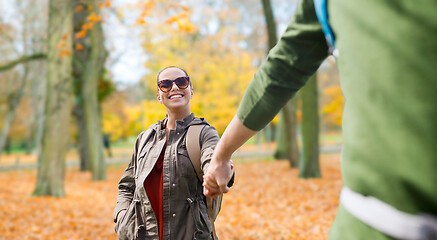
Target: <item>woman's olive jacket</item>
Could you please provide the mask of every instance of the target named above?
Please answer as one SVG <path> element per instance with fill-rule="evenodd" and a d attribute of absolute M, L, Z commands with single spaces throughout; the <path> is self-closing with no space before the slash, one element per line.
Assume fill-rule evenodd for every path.
<path fill-rule="evenodd" d="M 163 163 L 163 239 L 190 239 L 212 239 L 212 227 L 209 217 L 202 185 L 188 156 L 185 137 L 189 126 L 201 124 L 207 125 L 202 129 L 199 137 L 201 154 L 201 165 L 204 173 L 208 166 L 219 137 L 215 128 L 209 125 L 207 121 L 202 118 L 196 118 L 193 113 L 181 121 L 176 121 L 176 129 L 169 132 Z M 139 146 L 141 137 L 145 132 L 140 133 L 136 142 L 131 160 L 118 185 L 119 191 L 117 198 L 117 204 L 114 210 L 115 229 L 119 239 L 159 239 L 159 233 L 157 220 L 144 187 L 144 181 L 153 168 L 166 142 L 165 119 L 150 126 L 151 131 L 149 139 L 143 146 Z M 123 209 L 127 210 L 117 223 L 117 215 Z"/>

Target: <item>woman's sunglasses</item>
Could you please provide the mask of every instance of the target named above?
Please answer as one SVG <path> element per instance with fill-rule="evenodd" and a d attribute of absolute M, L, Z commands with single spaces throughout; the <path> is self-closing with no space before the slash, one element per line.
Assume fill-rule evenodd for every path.
<path fill-rule="evenodd" d="M 180 77 L 173 80 L 166 79 L 158 82 L 157 85 L 160 90 L 165 93 L 170 91 L 172 89 L 173 85 L 173 83 L 175 83 L 179 89 L 186 89 L 189 85 L 190 80 L 188 76 L 184 77 Z"/>

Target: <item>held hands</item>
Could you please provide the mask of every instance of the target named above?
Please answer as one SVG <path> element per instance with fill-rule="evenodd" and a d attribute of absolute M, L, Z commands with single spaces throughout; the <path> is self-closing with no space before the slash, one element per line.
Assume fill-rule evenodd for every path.
<path fill-rule="evenodd" d="M 242 124 L 237 115 L 235 115 L 231 122 L 227 127 L 224 133 L 218 143 L 215 149 L 208 169 L 205 175 L 204 174 L 203 192 L 205 196 L 214 198 L 221 194 L 229 191 L 229 187 L 227 185 L 232 176 L 234 167 L 233 163 L 230 159 L 233 153 L 257 132 L 248 128 Z"/>
<path fill-rule="evenodd" d="M 232 160 L 224 161 L 219 161 L 213 156 L 209 167 L 207 173 L 203 177 L 204 182 L 203 183 L 203 187 L 204 185 L 203 191 L 204 195 L 208 197 L 215 198 L 221 194 L 229 192 L 229 188 L 227 185 L 231 178 L 233 174 L 234 165 Z"/>

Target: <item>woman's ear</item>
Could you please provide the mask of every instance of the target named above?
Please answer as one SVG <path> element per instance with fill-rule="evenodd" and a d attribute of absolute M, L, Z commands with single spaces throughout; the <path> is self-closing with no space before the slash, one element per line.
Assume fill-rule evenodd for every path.
<path fill-rule="evenodd" d="M 190 98 L 192 99 L 193 98 L 193 94 L 194 94 L 192 87 L 190 93 Z"/>
<path fill-rule="evenodd" d="M 160 104 L 163 104 L 161 98 L 159 94 L 159 92 L 157 92 L 156 97 L 157 95 L 157 99 Z"/>

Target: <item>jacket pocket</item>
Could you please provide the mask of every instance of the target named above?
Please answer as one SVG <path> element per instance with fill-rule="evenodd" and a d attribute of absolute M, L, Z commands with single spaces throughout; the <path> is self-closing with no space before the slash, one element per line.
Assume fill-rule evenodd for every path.
<path fill-rule="evenodd" d="M 115 226 L 115 230 L 117 235 L 120 240 L 124 240 L 133 239 L 132 236 L 133 236 L 133 232 L 135 229 L 135 208 L 134 210 L 135 203 L 132 201 L 122 217 L 117 222 Z"/>
<path fill-rule="evenodd" d="M 141 214 L 138 212 L 139 200 L 134 200 L 130 203 L 129 207 L 121 218 L 116 224 L 115 229 L 117 235 L 120 240 L 130 240 L 137 239 L 138 231 L 138 226 L 142 225 L 143 229 L 144 228 L 143 221 L 139 222 L 138 218 L 141 218 Z"/>
<path fill-rule="evenodd" d="M 206 206 L 203 201 L 204 200 L 198 199 L 197 199 L 189 206 L 191 209 L 191 213 L 193 217 L 195 229 L 194 230 L 194 235 L 193 239 L 213 239 L 212 236 L 212 227 L 208 216 L 208 212 Z"/>

